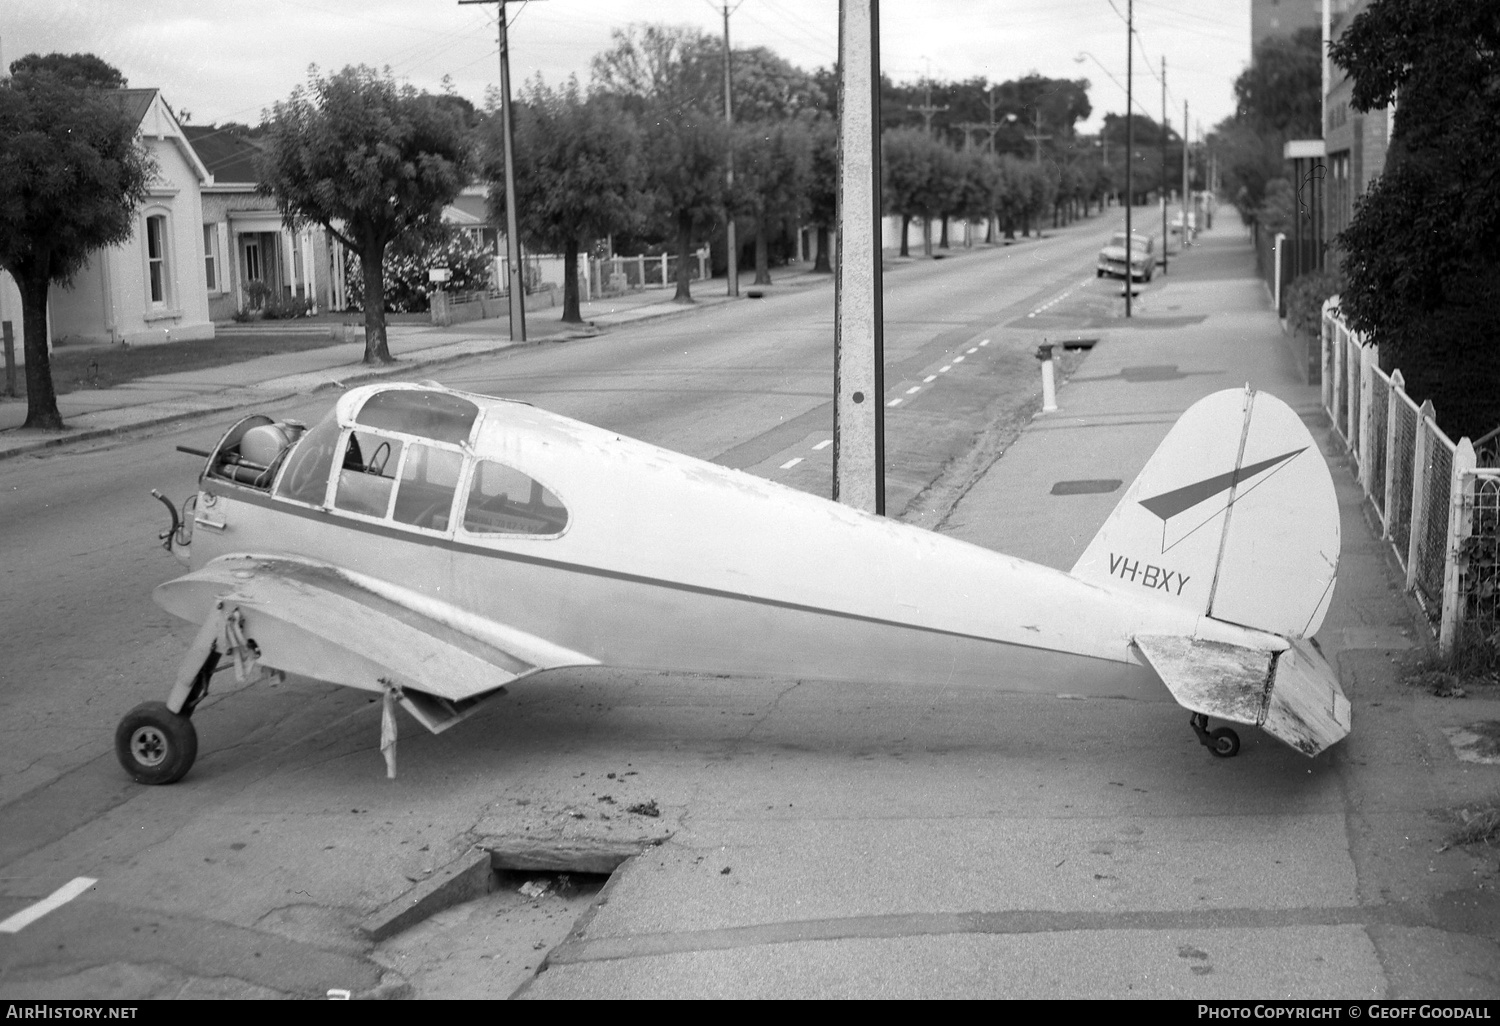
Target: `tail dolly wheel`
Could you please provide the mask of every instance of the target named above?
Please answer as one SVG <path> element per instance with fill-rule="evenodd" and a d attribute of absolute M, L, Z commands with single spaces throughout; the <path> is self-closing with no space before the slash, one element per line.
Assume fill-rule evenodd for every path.
<path fill-rule="evenodd" d="M 1200 743 L 1206 747 L 1217 758 L 1228 758 L 1236 756 L 1240 749 L 1240 740 L 1237 733 L 1229 727 L 1222 727 L 1209 731 L 1207 714 L 1193 713 L 1189 722 Z"/>

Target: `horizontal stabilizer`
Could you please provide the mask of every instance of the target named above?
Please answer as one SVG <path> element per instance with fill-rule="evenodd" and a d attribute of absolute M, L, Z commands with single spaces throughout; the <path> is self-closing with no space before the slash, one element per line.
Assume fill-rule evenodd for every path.
<path fill-rule="evenodd" d="M 1304 754 L 1312 757 L 1350 733 L 1351 707 L 1338 682 L 1335 671 L 1312 642 L 1293 638 L 1287 650 L 1260 649 L 1189 637 L 1165 635 L 1137 635 L 1133 641 L 1182 707 L 1194 712 L 1237 723 L 1256 725 Z"/>

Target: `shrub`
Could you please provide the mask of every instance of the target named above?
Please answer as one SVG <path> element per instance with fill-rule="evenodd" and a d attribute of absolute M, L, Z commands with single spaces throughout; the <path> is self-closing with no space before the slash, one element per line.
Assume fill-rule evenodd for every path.
<path fill-rule="evenodd" d="M 1344 286 L 1344 277 L 1340 271 L 1312 271 L 1295 279 L 1288 288 L 1286 304 L 1287 308 L 1287 326 L 1292 333 L 1310 338 L 1317 338 L 1321 329 L 1321 313 L 1324 302 L 1332 296 L 1339 294 Z"/>
<path fill-rule="evenodd" d="M 391 245 L 385 260 L 383 280 L 386 311 L 396 313 L 423 312 L 429 309 L 429 297 L 435 286 L 429 280 L 429 269 L 440 264 L 448 266 L 451 276 L 445 287 L 448 292 L 483 292 L 489 289 L 492 255 L 488 248 L 475 241 L 470 234 L 450 225 L 444 225 L 434 236 L 418 240 L 404 240 Z M 356 255 L 346 262 L 346 290 L 350 310 L 361 310 L 363 306 L 363 268 Z"/>

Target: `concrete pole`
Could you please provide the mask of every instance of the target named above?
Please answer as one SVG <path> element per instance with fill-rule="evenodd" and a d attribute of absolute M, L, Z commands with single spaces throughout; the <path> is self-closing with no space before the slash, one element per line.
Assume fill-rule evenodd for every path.
<path fill-rule="evenodd" d="M 879 108 L 880 102 L 878 0 L 840 0 L 839 43 L 838 249 L 835 289 L 835 374 L 833 499 L 882 516 L 885 511 L 883 424 L 884 400 Z"/>

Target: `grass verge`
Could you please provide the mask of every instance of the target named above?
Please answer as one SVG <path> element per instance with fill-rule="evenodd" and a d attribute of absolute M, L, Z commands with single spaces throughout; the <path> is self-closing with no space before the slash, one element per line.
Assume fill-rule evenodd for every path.
<path fill-rule="evenodd" d="M 324 348 L 339 343 L 331 337 L 322 335 L 235 334 L 231 332 L 209 340 L 173 342 L 141 346 L 61 346 L 54 349 L 50 360 L 54 387 L 58 395 L 88 389 L 105 389 L 153 375 L 205 369 L 238 363 L 259 357 Z M 17 395 L 26 395 L 24 368 L 17 368 Z"/>

